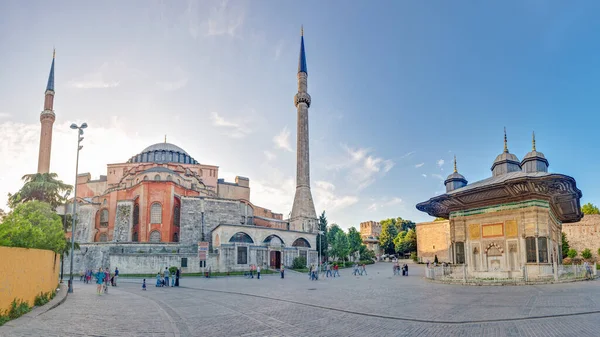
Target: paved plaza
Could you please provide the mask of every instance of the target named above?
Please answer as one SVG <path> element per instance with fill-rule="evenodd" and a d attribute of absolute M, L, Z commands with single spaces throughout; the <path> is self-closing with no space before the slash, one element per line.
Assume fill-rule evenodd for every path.
<path fill-rule="evenodd" d="M 423 279 L 424 266 L 410 265 L 410 277 L 393 276 L 390 262 L 367 266 L 368 276 L 352 276 L 349 269 L 341 270 L 341 278 L 310 281 L 307 275 L 288 271 L 284 280 L 277 275 L 265 275 L 261 280 L 238 277 L 208 279 L 198 278 L 182 278 L 180 288 L 155 288 L 153 279 L 148 279 L 148 291 L 142 291 L 140 280 L 122 279 L 118 288 L 109 288 L 109 294 L 100 296 L 95 295 L 95 286 L 76 283 L 75 292 L 69 296 L 64 304 L 5 333 L 5 336 L 574 336 L 579 335 L 596 336 L 600 330 L 600 282 L 593 281 L 533 286 L 462 286 L 431 283 Z"/>

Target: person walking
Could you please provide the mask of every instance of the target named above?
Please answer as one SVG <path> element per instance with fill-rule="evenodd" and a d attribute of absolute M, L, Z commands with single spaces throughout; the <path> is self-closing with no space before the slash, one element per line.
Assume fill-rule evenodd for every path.
<path fill-rule="evenodd" d="M 95 276 L 96 278 L 97 289 L 97 293 L 100 297 L 102 290 L 102 286 L 104 282 L 104 278 L 105 274 L 102 270 L 102 268 L 99 268 L 99 269 Z"/>
<path fill-rule="evenodd" d="M 156 287 L 160 287 L 162 286 L 161 275 L 160 271 L 159 271 L 156 276 Z"/>
<path fill-rule="evenodd" d="M 145 291 L 146 289 L 146 279 L 143 279 L 142 290 Z"/>
<path fill-rule="evenodd" d="M 339 271 L 339 267 L 336 263 L 333 267 L 334 271 L 333 276 L 335 279 L 336 275 L 339 277 L 340 277 Z"/>
<path fill-rule="evenodd" d="M 326 277 L 332 276 L 331 267 L 329 263 L 327 263 L 326 266 Z"/>
<path fill-rule="evenodd" d="M 114 279 L 114 285 L 116 288 L 117 284 L 119 273 L 118 267 L 115 268 Z"/>
<path fill-rule="evenodd" d="M 175 275 L 175 286 L 178 287 L 179 287 L 179 279 L 181 275 L 181 271 L 180 270 L 182 269 L 178 268 Z"/>
<path fill-rule="evenodd" d="M 280 269 L 281 279 L 284 279 L 284 266 L 285 265 L 281 264 Z"/>
<path fill-rule="evenodd" d="M 260 279 L 261 267 L 259 266 L 257 266 L 257 279 Z"/>
<path fill-rule="evenodd" d="M 175 278 L 176 280 L 175 274 L 177 273 L 172 273 L 171 276 L 171 287 L 174 287 L 175 285 Z"/>
<path fill-rule="evenodd" d="M 312 263 L 309 267 L 309 271 L 308 276 L 309 276 L 309 280 L 312 280 L 313 278 L 313 265 Z"/>
<path fill-rule="evenodd" d="M 104 293 L 108 294 L 108 288 L 110 280 L 110 268 L 107 267 L 105 271 L 104 288 Z"/>
<path fill-rule="evenodd" d="M 165 286 L 168 287 L 169 287 L 169 280 L 170 272 L 167 267 L 165 267 L 164 276 L 165 282 Z"/>
<path fill-rule="evenodd" d="M 366 269 L 366 264 L 363 263 L 362 266 L 361 275 L 363 275 L 363 272 L 365 276 L 368 276 Z"/>
<path fill-rule="evenodd" d="M 254 269 L 255 265 L 251 264 L 253 265 L 250 265 L 250 274 L 251 278 L 254 278 Z"/>

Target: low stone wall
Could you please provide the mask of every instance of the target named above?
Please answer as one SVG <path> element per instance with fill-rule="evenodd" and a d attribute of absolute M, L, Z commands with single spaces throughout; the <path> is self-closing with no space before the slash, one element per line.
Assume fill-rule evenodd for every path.
<path fill-rule="evenodd" d="M 50 292 L 57 289 L 60 266 L 60 255 L 48 250 L 32 249 L 9 247 L 0 247 L 0 271 L 3 277 L 0 283 L 0 310 L 3 311 L 9 308 L 11 303 L 14 299 L 18 299 L 28 302 L 31 307 L 34 303 L 34 298 L 42 292 Z"/>

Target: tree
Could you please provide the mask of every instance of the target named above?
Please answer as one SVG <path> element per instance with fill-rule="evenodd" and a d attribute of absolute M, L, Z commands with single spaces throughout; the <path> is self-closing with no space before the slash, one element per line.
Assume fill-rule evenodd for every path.
<path fill-rule="evenodd" d="M 409 220 L 405 220 L 400 217 L 398 217 L 395 222 L 396 226 L 399 231 L 407 231 L 416 227 L 416 225 L 413 221 Z"/>
<path fill-rule="evenodd" d="M 562 257 L 563 259 L 567 257 L 570 246 L 565 233 L 563 231 L 562 234 L 562 245 L 561 243 Z"/>
<path fill-rule="evenodd" d="M 596 206 L 591 203 L 588 202 L 582 206 L 582 213 L 584 213 L 586 215 L 596 214 L 600 214 L 600 209 Z"/>
<path fill-rule="evenodd" d="M 347 235 L 349 250 L 348 254 L 353 254 L 360 251 L 360 247 L 362 246 L 362 239 L 360 234 L 355 227 L 350 227 Z"/>
<path fill-rule="evenodd" d="M 396 253 L 402 254 L 405 252 L 404 243 L 404 239 L 407 233 L 406 231 L 402 231 L 397 234 L 393 241 L 394 243 L 394 248 Z"/>
<path fill-rule="evenodd" d="M 361 245 L 359 251 L 361 260 L 371 260 L 376 258 L 375 252 L 373 250 L 369 250 L 365 244 Z"/>
<path fill-rule="evenodd" d="M 585 248 L 581 253 L 582 257 L 585 259 L 590 259 L 592 258 L 592 254 L 590 249 L 589 248 Z"/>
<path fill-rule="evenodd" d="M 404 239 L 405 244 L 405 252 L 413 252 L 417 251 L 417 239 L 416 230 L 412 229 L 407 232 L 407 233 Z"/>
<path fill-rule="evenodd" d="M 346 234 L 342 231 L 338 231 L 337 233 L 336 231 L 336 236 L 334 242 L 332 246 L 331 253 L 336 259 L 341 258 L 345 259 L 347 256 L 349 252 L 349 247 L 348 240 Z"/>
<path fill-rule="evenodd" d="M 59 254 L 64 252 L 66 242 L 60 216 L 56 214 L 48 203 L 37 201 L 33 201 L 17 205 L 4 219 L 0 226 L 0 246 L 44 249 L 51 250 Z"/>
<path fill-rule="evenodd" d="M 381 233 L 379 239 L 379 244 L 386 254 L 393 254 L 395 251 L 394 242 L 394 238 L 398 235 L 398 231 L 396 227 L 396 219 L 391 218 L 384 220 L 380 221 L 382 228 Z"/>
<path fill-rule="evenodd" d="M 25 182 L 23 186 L 17 193 L 8 195 L 9 199 L 8 204 L 11 208 L 15 208 L 19 204 L 35 200 L 49 203 L 53 211 L 56 207 L 64 203 L 64 194 L 72 190 L 72 186 L 64 183 L 56 178 L 59 176 L 55 173 L 37 173 L 35 174 L 28 174 L 23 176 L 22 179 Z"/>
<path fill-rule="evenodd" d="M 569 249 L 567 253 L 567 256 L 572 259 L 576 257 L 578 253 L 577 252 L 575 249 Z"/>
<path fill-rule="evenodd" d="M 319 217 L 319 231 L 325 232 L 323 235 L 319 234 L 317 236 L 317 251 L 321 253 L 321 258 L 327 259 L 328 253 L 328 230 L 327 226 L 328 222 L 324 210 Z"/>
<path fill-rule="evenodd" d="M 343 231 L 338 225 L 334 223 L 329 228 L 327 234 L 328 247 L 333 247 L 338 232 L 343 232 Z"/>

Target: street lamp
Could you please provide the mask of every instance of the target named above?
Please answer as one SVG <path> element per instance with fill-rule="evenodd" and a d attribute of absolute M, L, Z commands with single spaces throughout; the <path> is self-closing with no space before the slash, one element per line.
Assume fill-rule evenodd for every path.
<path fill-rule="evenodd" d="M 69 189 L 65 194 L 64 196 L 65 202 L 63 216 L 63 229 L 66 233 L 66 225 L 67 205 L 67 200 L 71 192 Z M 64 282 L 63 281 L 63 276 L 64 256 L 64 251 L 63 254 L 61 256 L 61 272 L 60 283 Z"/>
<path fill-rule="evenodd" d="M 73 274 L 74 252 L 74 241 L 75 229 L 77 218 L 76 211 L 77 201 L 76 203 L 77 193 L 77 182 L 78 170 L 79 152 L 83 146 L 79 144 L 85 138 L 81 136 L 84 134 L 83 129 L 87 128 L 87 124 L 85 122 L 78 127 L 75 123 L 71 124 L 70 129 L 78 129 L 78 136 L 76 162 L 75 182 L 74 189 L 74 197 L 72 221 L 71 236 L 71 248 L 70 252 L 71 256 L 70 267 L 70 276 L 68 288 L 68 293 L 73 293 Z"/>
<path fill-rule="evenodd" d="M 318 252 L 319 256 L 319 263 L 318 268 L 319 274 L 321 271 L 321 260 L 322 242 L 322 237 L 324 233 L 324 231 L 319 231 L 319 237 L 320 243 L 319 248 L 320 248 Z"/>

